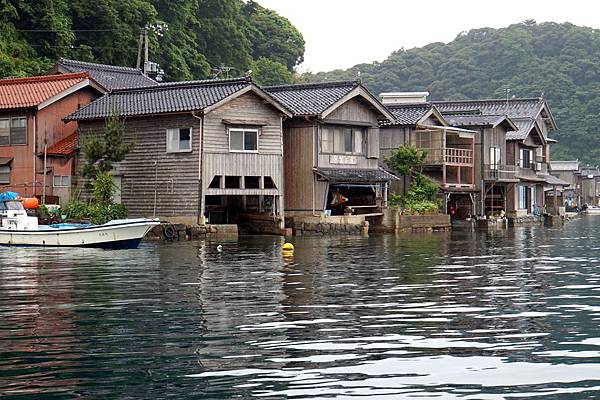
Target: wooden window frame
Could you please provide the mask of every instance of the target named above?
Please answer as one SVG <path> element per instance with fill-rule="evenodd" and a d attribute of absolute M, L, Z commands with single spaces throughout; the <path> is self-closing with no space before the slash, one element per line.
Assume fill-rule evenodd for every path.
<path fill-rule="evenodd" d="M 367 145 L 366 140 L 368 130 L 364 127 L 327 124 L 328 125 L 321 126 L 319 138 L 319 150 L 320 154 L 331 155 L 343 155 L 362 156 L 366 156 L 366 149 Z M 342 142 L 346 142 L 344 137 L 345 131 L 349 129 L 351 131 L 352 151 L 350 152 L 342 152 L 336 151 L 335 145 L 336 141 L 335 138 L 338 132 L 342 137 Z M 331 147 L 332 151 L 330 152 L 323 151 L 323 129 L 326 128 L 331 132 Z M 361 131 L 361 152 L 356 151 L 356 131 Z"/>

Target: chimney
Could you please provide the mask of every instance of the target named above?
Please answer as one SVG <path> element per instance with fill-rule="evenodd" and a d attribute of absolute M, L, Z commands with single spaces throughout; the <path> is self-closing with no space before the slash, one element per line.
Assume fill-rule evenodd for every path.
<path fill-rule="evenodd" d="M 418 104 L 427 102 L 427 97 L 430 93 L 425 91 L 426 92 L 388 92 L 380 94 L 381 102 L 384 104 Z"/>

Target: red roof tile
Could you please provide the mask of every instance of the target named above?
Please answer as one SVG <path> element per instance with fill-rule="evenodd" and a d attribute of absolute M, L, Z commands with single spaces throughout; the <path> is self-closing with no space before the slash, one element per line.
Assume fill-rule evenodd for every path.
<path fill-rule="evenodd" d="M 88 78 L 88 73 L 81 73 L 39 76 L 20 78 L 4 79 L 0 80 L 0 109 L 28 108 L 36 106 L 53 97 Z"/>
<path fill-rule="evenodd" d="M 66 156 L 70 155 L 77 149 L 78 143 L 77 133 L 74 133 L 69 136 L 63 139 L 49 147 L 46 151 L 47 155 Z"/>

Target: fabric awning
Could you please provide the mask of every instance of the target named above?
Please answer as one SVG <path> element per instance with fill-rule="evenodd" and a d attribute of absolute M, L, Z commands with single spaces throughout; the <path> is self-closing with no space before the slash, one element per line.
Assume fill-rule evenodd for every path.
<path fill-rule="evenodd" d="M 0 166 L 5 166 L 10 164 L 13 160 L 13 158 L 5 157 L 0 157 Z"/>
<path fill-rule="evenodd" d="M 394 180 L 398 180 L 398 177 L 382 169 L 364 169 L 342 168 L 337 169 L 331 168 L 315 168 L 314 172 L 321 177 L 333 183 L 375 183 L 388 182 Z"/>

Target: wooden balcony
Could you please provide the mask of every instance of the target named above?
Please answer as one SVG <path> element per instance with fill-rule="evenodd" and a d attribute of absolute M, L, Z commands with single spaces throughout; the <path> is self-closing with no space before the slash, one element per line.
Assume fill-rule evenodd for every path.
<path fill-rule="evenodd" d="M 483 176 L 485 181 L 518 181 L 518 177 L 516 179 L 517 167 L 513 165 L 491 164 L 493 165 L 487 164 L 484 167 L 484 172 Z"/>
<path fill-rule="evenodd" d="M 448 147 L 449 148 L 445 148 L 445 163 L 450 165 L 473 166 L 473 150 L 469 149 L 452 148 Z"/>
<path fill-rule="evenodd" d="M 447 147 L 445 148 L 423 148 L 427 153 L 425 161 L 425 165 L 441 165 L 445 164 L 447 165 L 473 167 L 473 150 L 469 149 Z"/>

